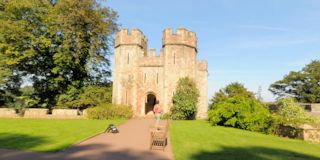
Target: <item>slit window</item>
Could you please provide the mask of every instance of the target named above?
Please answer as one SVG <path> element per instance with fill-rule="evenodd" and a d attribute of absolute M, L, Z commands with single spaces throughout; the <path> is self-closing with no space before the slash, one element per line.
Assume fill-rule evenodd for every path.
<path fill-rule="evenodd" d="M 129 59 L 130 61 L 129 57 L 130 59 L 129 54 L 128 52 L 127 59 L 127 64 L 129 64 Z"/>
<path fill-rule="evenodd" d="M 126 92 L 126 102 L 124 103 L 128 104 L 127 95 L 127 90 Z"/>
<path fill-rule="evenodd" d="M 157 85 L 159 81 L 158 78 L 158 72 L 157 74 L 157 80 L 156 78 Z"/>
<path fill-rule="evenodd" d="M 146 81 L 146 77 L 147 79 L 146 74 L 145 72 L 144 79 L 144 84 Z"/>
<path fill-rule="evenodd" d="M 174 52 L 173 62 L 175 65 L 175 54 Z"/>

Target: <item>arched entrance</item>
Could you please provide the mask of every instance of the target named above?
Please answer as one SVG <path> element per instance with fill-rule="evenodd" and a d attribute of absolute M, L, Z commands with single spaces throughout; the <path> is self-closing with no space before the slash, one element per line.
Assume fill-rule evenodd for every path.
<path fill-rule="evenodd" d="M 156 96 L 152 93 L 148 93 L 147 96 L 147 100 L 145 104 L 145 115 L 153 115 L 153 111 L 154 105 L 155 105 L 157 101 Z"/>

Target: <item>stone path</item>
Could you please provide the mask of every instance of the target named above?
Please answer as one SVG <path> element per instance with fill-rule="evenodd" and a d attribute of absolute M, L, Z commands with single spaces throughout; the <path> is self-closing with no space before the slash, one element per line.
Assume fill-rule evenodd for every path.
<path fill-rule="evenodd" d="M 168 145 L 164 151 L 149 150 L 150 136 L 150 128 L 154 125 L 155 121 L 152 119 L 131 119 L 118 127 L 120 134 L 101 134 L 92 138 L 75 145 L 61 152 L 55 153 L 46 153 L 30 152 L 10 150 L 0 149 L 0 159 L 11 160 L 51 160 L 55 159 L 68 160 L 152 160 L 170 160 L 174 159 L 173 156 L 170 138 L 170 136 L 168 140 Z"/>

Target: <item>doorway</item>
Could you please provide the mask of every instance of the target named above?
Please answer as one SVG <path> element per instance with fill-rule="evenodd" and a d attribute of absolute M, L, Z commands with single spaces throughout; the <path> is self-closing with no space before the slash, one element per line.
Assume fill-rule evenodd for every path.
<path fill-rule="evenodd" d="M 154 113 L 153 114 L 153 109 L 155 105 L 157 100 L 155 95 L 151 93 L 147 95 L 147 100 L 145 104 L 145 115 L 153 115 Z"/>

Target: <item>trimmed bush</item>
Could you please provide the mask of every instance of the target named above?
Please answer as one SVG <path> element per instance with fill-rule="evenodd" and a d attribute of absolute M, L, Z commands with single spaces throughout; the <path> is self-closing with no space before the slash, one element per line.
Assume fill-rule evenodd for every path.
<path fill-rule="evenodd" d="M 199 95 L 199 91 L 196 86 L 195 82 L 191 79 L 187 77 L 185 77 L 179 79 L 177 87 L 176 92 L 173 96 L 173 105 L 171 109 L 171 115 L 172 119 L 179 120 L 190 120 L 195 119 L 195 117 L 197 113 L 197 106 Z"/>
<path fill-rule="evenodd" d="M 87 118 L 92 119 L 109 119 L 126 118 L 130 118 L 133 116 L 133 112 L 131 107 L 129 106 L 116 105 L 109 103 L 104 103 L 106 104 L 102 104 L 96 107 L 89 108 L 86 110 L 87 116 Z"/>

